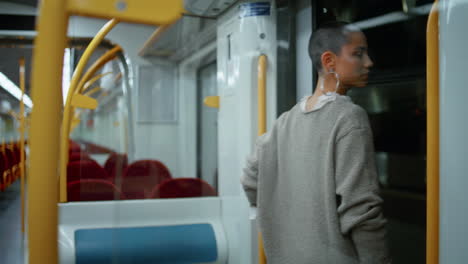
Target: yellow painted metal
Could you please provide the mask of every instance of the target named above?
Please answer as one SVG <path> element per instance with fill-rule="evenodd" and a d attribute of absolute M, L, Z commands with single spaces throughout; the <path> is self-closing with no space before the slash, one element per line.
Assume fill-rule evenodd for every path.
<path fill-rule="evenodd" d="M 5 186 L 6 189 L 11 183 L 11 177 L 12 177 L 11 173 L 11 169 L 8 169 L 3 172 L 3 178 L 6 185 Z"/>
<path fill-rule="evenodd" d="M 57 181 L 59 177 L 57 167 L 57 160 L 66 165 L 68 157 L 68 127 L 60 131 L 61 114 L 62 112 L 61 77 L 63 61 L 63 52 L 66 46 L 66 34 L 69 14 L 79 14 L 100 17 L 116 17 L 129 22 L 156 24 L 167 24 L 176 20 L 181 16 L 183 4 L 181 0 L 150 0 L 146 1 L 112 0 L 48 0 L 40 2 L 37 24 L 37 36 L 35 40 L 33 59 L 32 92 L 34 105 L 31 123 L 30 140 L 30 158 L 28 198 L 28 258 L 29 264 L 58 264 L 57 234 L 58 228 L 58 215 L 57 200 L 58 194 Z M 113 26 L 108 29 L 102 30 L 89 45 L 82 58 L 82 65 L 75 71 L 70 88 L 76 88 L 84 67 L 92 51 Z M 60 167 L 60 199 L 66 201 L 66 176 L 66 168 Z M 69 121 L 71 109 L 70 105 L 72 97 L 67 96 L 69 108 L 64 110 L 64 121 Z M 59 143 L 61 143 L 60 153 L 59 157 Z M 113 19 L 110 24 L 117 23 Z M 56 138 L 61 138 L 60 142 Z"/>
<path fill-rule="evenodd" d="M 32 85 L 32 99 L 34 103 L 29 139 L 30 151 L 27 204 L 28 211 L 27 215 L 28 223 L 28 258 L 29 264 L 58 264 L 58 249 L 57 245 L 58 229 L 58 180 L 57 162 L 59 158 L 59 149 L 60 127 L 63 100 L 61 93 L 63 56 L 66 44 L 67 21 L 68 17 L 65 11 L 65 0 L 47 0 L 40 2 L 40 13 L 37 17 L 36 23 L 38 32 L 34 43 Z"/>
<path fill-rule="evenodd" d="M 157 28 L 153 33 L 143 45 L 143 46 L 138 53 L 139 56 L 144 56 L 149 48 L 160 38 L 165 31 L 173 25 L 171 24 L 167 24 L 169 25 L 163 25 Z"/>
<path fill-rule="evenodd" d="M 63 115 L 62 128 L 60 138 L 60 177 L 59 181 L 60 191 L 60 202 L 67 202 L 66 183 L 66 168 L 68 161 L 69 136 L 71 117 L 72 119 L 73 108 L 71 102 L 73 95 L 79 87 L 79 81 L 86 65 L 91 55 L 101 42 L 111 29 L 117 25 L 118 21 L 117 19 L 113 19 L 104 25 L 90 43 L 83 54 L 75 70 L 71 80 L 64 108 Z M 90 73 L 88 78 L 94 74 L 95 73 Z M 85 80 L 82 85 L 86 82 Z"/>
<path fill-rule="evenodd" d="M 86 91 L 98 80 L 107 75 L 112 74 L 112 72 L 109 72 L 105 73 L 99 74 L 93 77 L 85 83 L 82 89 L 82 93 L 86 94 Z"/>
<path fill-rule="evenodd" d="M 90 90 L 85 93 L 84 94 L 84 95 L 89 96 L 90 96 L 102 90 L 102 88 L 98 86 Z"/>
<path fill-rule="evenodd" d="M 71 13 L 79 15 L 97 17 L 110 19 L 111 18 L 117 18 L 128 22 L 155 25 L 168 24 L 174 22 L 182 16 L 183 11 L 183 1 L 179 0 L 151 0 L 149 1 L 139 0 L 68 0 L 68 9 Z"/>
<path fill-rule="evenodd" d="M 117 74 L 116 75 L 114 79 L 114 82 L 119 82 L 117 81 L 121 80 L 122 76 L 123 76 L 122 72 L 120 72 Z"/>
<path fill-rule="evenodd" d="M 258 60 L 258 134 L 259 136 L 265 133 L 266 131 L 266 81 L 267 59 L 266 55 L 261 55 Z"/>
<path fill-rule="evenodd" d="M 20 119 L 20 118 L 19 114 L 12 110 L 10 110 L 9 109 L 8 114 L 14 118 L 15 119 L 19 121 Z"/>
<path fill-rule="evenodd" d="M 115 46 L 115 47 L 109 50 L 93 63 L 86 72 L 80 80 L 80 81 L 77 86 L 77 87 L 74 91 L 74 93 L 82 93 L 84 90 L 85 83 L 89 82 L 99 69 L 100 69 L 108 62 L 116 58 L 117 54 L 117 53 L 122 51 L 122 48 L 118 45 Z"/>
<path fill-rule="evenodd" d="M 258 136 L 263 135 L 266 131 L 266 86 L 267 60 L 267 56 L 262 54 L 258 59 L 258 104 L 257 102 L 258 108 Z M 267 262 L 265 254 L 263 244 L 263 240 L 260 232 L 258 235 L 258 248 L 259 264 L 266 264 Z"/>
<path fill-rule="evenodd" d="M 25 59 L 21 58 L 19 61 L 20 87 L 22 93 L 20 103 L 20 115 L 19 113 L 20 121 L 20 125 L 19 129 L 20 137 L 20 162 L 19 167 L 20 165 L 21 201 L 21 229 L 24 234 L 25 226 L 24 214 L 25 206 L 24 194 L 25 176 L 25 159 L 24 150 L 25 144 L 24 145 L 25 136 L 25 120 L 24 113 L 25 109 L 23 100 L 25 91 Z"/>
<path fill-rule="evenodd" d="M 427 147 L 427 204 L 426 249 L 426 258 L 428 264 L 435 264 L 439 263 L 439 31 L 438 24 L 439 20 L 438 9 L 438 1 L 436 0 L 433 5 L 428 19 L 427 28 L 427 75 Z"/>
<path fill-rule="evenodd" d="M 215 108 L 219 108 L 220 106 L 220 97 L 218 96 L 208 96 L 204 98 L 204 104 L 209 107 Z"/>
<path fill-rule="evenodd" d="M 78 94 L 74 94 L 72 99 L 71 104 L 74 107 L 79 108 L 92 109 L 96 109 L 98 102 L 96 99 L 89 97 L 85 95 Z"/>
<path fill-rule="evenodd" d="M 82 120 L 78 118 L 74 118 L 72 121 L 71 126 L 71 131 L 72 131 L 78 126 L 81 121 Z"/>
<path fill-rule="evenodd" d="M 96 99 L 98 102 L 105 97 L 109 95 L 110 94 L 106 91 L 102 91 L 100 95 L 99 93 L 99 95 Z"/>

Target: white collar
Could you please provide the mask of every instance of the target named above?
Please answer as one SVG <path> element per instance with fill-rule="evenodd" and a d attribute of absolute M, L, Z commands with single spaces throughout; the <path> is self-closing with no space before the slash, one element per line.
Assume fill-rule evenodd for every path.
<path fill-rule="evenodd" d="M 342 95 L 335 93 L 329 92 L 329 93 L 319 96 L 318 100 L 311 110 L 307 111 L 306 109 L 307 99 L 311 97 L 313 95 L 304 96 L 300 101 L 300 108 L 303 113 L 307 113 L 311 112 L 316 111 L 322 108 L 328 103 L 334 101 L 335 101 L 336 98 L 341 97 L 345 98 L 349 100 L 351 99 L 348 96 Z"/>

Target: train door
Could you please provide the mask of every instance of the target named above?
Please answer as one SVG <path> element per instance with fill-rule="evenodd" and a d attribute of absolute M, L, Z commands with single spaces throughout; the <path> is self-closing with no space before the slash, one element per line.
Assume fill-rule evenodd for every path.
<path fill-rule="evenodd" d="M 215 61 L 205 66 L 203 66 L 198 70 L 197 79 L 197 118 L 198 122 L 197 137 L 198 135 L 197 144 L 197 177 L 203 179 L 217 189 L 217 180 L 218 168 L 217 155 L 218 145 L 217 124 L 218 120 L 217 113 L 218 109 L 214 108 L 206 107 L 203 102 L 206 97 L 211 96 L 217 96 L 216 77 L 217 70 Z"/>

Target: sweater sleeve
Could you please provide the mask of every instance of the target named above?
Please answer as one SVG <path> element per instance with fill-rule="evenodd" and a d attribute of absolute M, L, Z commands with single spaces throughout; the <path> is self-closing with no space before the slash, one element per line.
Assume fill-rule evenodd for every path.
<path fill-rule="evenodd" d="M 259 146 L 256 145 L 255 149 L 251 155 L 247 159 L 246 165 L 243 170 L 243 174 L 241 177 L 241 183 L 248 199 L 251 206 L 256 207 L 257 203 L 257 194 L 258 172 L 258 150 Z"/>
<path fill-rule="evenodd" d="M 338 139 L 336 147 L 336 169 L 335 173 L 336 181 L 336 194 L 339 202 L 337 210 L 339 218 L 340 229 L 343 235 L 350 235 L 355 246 L 360 262 L 361 263 L 377 264 L 390 263 L 388 252 L 385 239 L 385 220 L 382 213 L 382 205 L 383 201 L 379 195 L 379 190 L 376 169 L 374 161 L 374 152 L 372 140 L 372 134 L 369 127 L 362 128 L 354 128 Z"/>

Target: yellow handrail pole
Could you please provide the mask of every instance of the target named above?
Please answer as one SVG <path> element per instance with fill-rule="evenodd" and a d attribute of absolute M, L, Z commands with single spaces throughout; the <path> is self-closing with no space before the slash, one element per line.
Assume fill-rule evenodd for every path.
<path fill-rule="evenodd" d="M 60 138 L 61 138 L 60 151 L 60 176 L 59 181 L 60 185 L 60 202 L 67 202 L 66 183 L 66 170 L 68 161 L 69 135 L 69 126 L 72 115 L 72 109 L 71 102 L 73 95 L 78 87 L 78 84 L 83 71 L 91 55 L 101 42 L 110 30 L 114 28 L 118 21 L 117 19 L 112 19 L 101 28 L 101 29 L 89 44 L 81 58 L 75 70 L 71 80 L 64 108 L 62 127 Z"/>
<path fill-rule="evenodd" d="M 427 166 L 427 198 L 426 257 L 428 264 L 437 264 L 439 261 L 439 31 L 438 24 L 439 20 L 438 9 L 438 1 L 435 0 L 428 18 L 427 29 L 427 82 Z"/>
<path fill-rule="evenodd" d="M 21 194 L 21 230 L 24 234 L 25 228 L 24 211 L 25 205 L 24 198 L 24 194 L 25 176 L 24 178 L 25 170 L 24 140 L 25 134 L 25 126 L 24 121 L 25 123 L 24 110 L 24 104 L 23 100 L 25 91 L 25 62 L 24 58 L 19 59 L 20 70 L 19 68 L 20 80 L 20 88 L 22 93 L 20 103 L 20 143 L 20 172 Z"/>
<path fill-rule="evenodd" d="M 161 36 L 169 27 L 173 25 L 174 24 L 170 24 L 166 25 L 163 25 L 158 27 L 143 45 L 143 46 L 138 53 L 139 56 L 144 56 L 147 49 L 149 49 Z"/>
<path fill-rule="evenodd" d="M 34 103 L 31 124 L 30 137 L 30 164 L 28 182 L 28 227 L 28 254 L 29 264 L 58 264 L 58 249 L 57 245 L 58 229 L 58 209 L 57 205 L 58 191 L 57 184 L 58 174 L 57 165 L 59 145 L 61 113 L 62 112 L 61 77 L 63 62 L 63 56 L 66 45 L 66 35 L 68 20 L 66 9 L 66 1 L 60 0 L 40 1 L 40 13 L 37 18 L 37 36 L 34 43 L 32 85 L 32 94 Z M 46 127 L 48 132 L 43 132 Z"/>
<path fill-rule="evenodd" d="M 87 90 L 97 81 L 103 77 L 107 75 L 112 74 L 112 72 L 109 72 L 105 73 L 99 74 L 95 76 L 86 82 L 83 87 L 81 93 L 86 95 L 87 94 Z"/>
<path fill-rule="evenodd" d="M 109 50 L 93 63 L 86 72 L 80 80 L 74 92 L 77 93 L 82 93 L 86 82 L 88 82 L 96 72 L 100 69 L 108 62 L 116 58 L 117 54 L 117 53 L 122 51 L 122 48 L 118 45 L 115 46 L 115 47 L 110 50 Z"/>
<path fill-rule="evenodd" d="M 103 89 L 99 86 L 96 86 L 96 87 L 84 93 L 85 96 L 90 96 L 102 90 Z"/>
<path fill-rule="evenodd" d="M 258 57 L 258 119 L 258 134 L 259 136 L 263 135 L 266 131 L 266 83 L 267 61 L 267 56 L 263 54 Z M 259 264 L 266 264 L 266 258 L 263 245 L 263 241 L 261 233 L 259 231 L 258 236 L 258 248 Z"/>
<path fill-rule="evenodd" d="M 258 136 L 263 135 L 266 131 L 266 73 L 267 59 L 266 55 L 260 55 L 259 59 L 258 60 Z"/>

